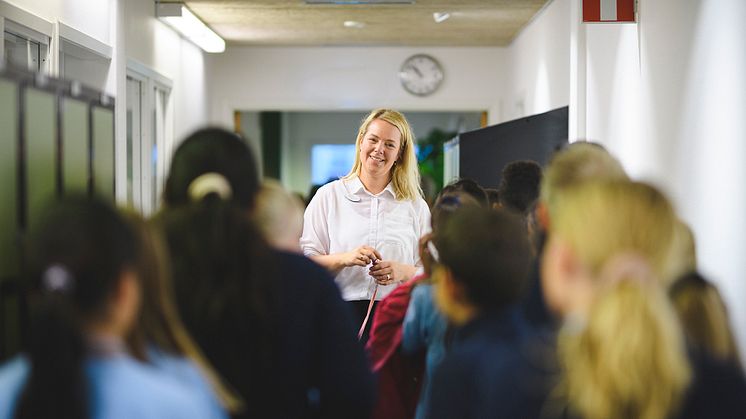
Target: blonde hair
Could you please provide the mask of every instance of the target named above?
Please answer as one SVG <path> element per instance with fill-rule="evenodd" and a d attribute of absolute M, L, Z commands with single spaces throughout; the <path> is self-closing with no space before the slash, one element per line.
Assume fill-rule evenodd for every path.
<path fill-rule="evenodd" d="M 540 191 L 540 200 L 547 208 L 551 217 L 557 202 L 564 189 L 583 181 L 592 180 L 600 180 L 629 179 L 619 161 L 598 144 L 586 142 L 575 142 L 553 156 L 543 176 Z"/>
<path fill-rule="evenodd" d="M 731 329 L 726 306 L 716 286 L 696 273 L 690 273 L 677 281 L 671 288 L 670 295 L 674 306 L 690 343 L 717 358 L 741 367 L 741 362 L 737 346 Z"/>
<path fill-rule="evenodd" d="M 360 157 L 361 144 L 371 122 L 377 119 L 385 121 L 395 126 L 401 134 L 400 155 L 392 169 L 392 182 L 397 200 L 413 200 L 423 195 L 420 184 L 420 176 L 414 149 L 415 139 L 408 122 L 402 113 L 394 110 L 381 108 L 373 110 L 362 122 L 357 135 L 355 159 L 352 169 L 343 179 L 348 180 L 360 175 L 362 164 Z"/>
<path fill-rule="evenodd" d="M 269 244 L 276 248 L 296 252 L 300 251 L 299 241 L 302 234 L 304 207 L 299 198 L 286 191 L 279 182 L 272 180 L 265 180 L 261 187 L 256 199 L 256 206 L 253 213 L 255 222 Z"/>
<path fill-rule="evenodd" d="M 240 412 L 244 407 L 244 403 L 236 393 L 230 390 L 194 341 L 183 324 L 173 298 L 173 289 L 171 281 L 168 252 L 165 242 L 160 232 L 134 212 L 126 212 L 125 216 L 136 231 L 141 245 L 138 268 L 142 290 L 142 304 L 137 326 L 127 340 L 128 345 L 135 356 L 143 361 L 148 362 L 147 346 L 152 345 L 167 353 L 185 357 L 193 361 L 211 384 L 213 390 L 224 407 L 231 412 Z"/>
<path fill-rule="evenodd" d="M 697 271 L 697 266 L 695 242 L 693 233 L 689 226 L 683 221 L 679 219 L 676 224 L 675 235 L 672 248 L 672 255 L 674 264 L 672 267 L 672 273 L 668 280 L 667 285 L 671 285 L 677 280 L 687 275 Z"/>
<path fill-rule="evenodd" d="M 691 377 L 682 331 L 661 280 L 669 271 L 670 245 L 674 232 L 676 219 L 672 207 L 662 194 L 648 185 L 627 181 L 587 182 L 566 189 L 553 214 L 551 234 L 560 237 L 572 248 L 579 261 L 594 280 L 595 291 L 585 324 L 581 330 L 562 329 L 559 339 L 559 357 L 564 371 L 558 391 L 567 399 L 571 410 L 586 418 L 625 418 L 658 419 L 671 416 L 679 406 Z M 625 254 L 633 254 L 648 271 L 649 275 L 620 270 L 609 279 L 609 268 Z"/>

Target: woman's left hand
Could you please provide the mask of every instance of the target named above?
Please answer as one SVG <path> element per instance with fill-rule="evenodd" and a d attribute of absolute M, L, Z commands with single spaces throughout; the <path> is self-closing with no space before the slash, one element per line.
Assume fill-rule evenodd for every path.
<path fill-rule="evenodd" d="M 413 271 L 417 268 L 407 265 L 392 261 L 378 260 L 373 264 L 369 270 L 369 273 L 379 285 L 389 285 L 405 281 L 411 278 Z"/>

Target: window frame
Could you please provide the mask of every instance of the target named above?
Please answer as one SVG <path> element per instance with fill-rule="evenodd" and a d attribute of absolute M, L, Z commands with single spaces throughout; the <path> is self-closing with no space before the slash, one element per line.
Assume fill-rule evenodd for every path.
<path fill-rule="evenodd" d="M 170 160 L 173 143 L 173 123 L 172 100 L 173 82 L 166 77 L 137 61 L 129 59 L 127 63 L 126 78 L 140 82 L 140 131 L 139 142 L 135 140 L 133 132 L 133 206 L 147 216 L 153 214 L 157 210 L 165 179 L 166 173 Z M 165 93 L 165 101 L 162 111 L 163 136 L 159 139 L 156 131 L 156 93 L 157 89 Z M 154 144 L 157 151 L 157 158 L 154 165 L 150 163 Z M 120 157 L 120 162 L 127 168 L 126 153 Z M 126 191 L 126 175 L 123 180 Z M 134 169 L 139 166 L 139 170 Z M 134 175 L 139 172 L 139 176 Z"/>
<path fill-rule="evenodd" d="M 46 46 L 46 51 L 39 65 L 38 71 L 43 74 L 48 75 L 55 76 L 57 65 L 55 61 L 54 29 L 53 23 L 26 11 L 5 1 L 0 0 L 0 62 L 5 63 L 5 32 L 7 31 L 15 35 L 40 44 Z"/>
<path fill-rule="evenodd" d="M 88 59 L 101 61 L 105 68 L 106 73 L 103 78 L 103 85 L 97 86 L 89 86 L 103 92 L 107 91 L 106 86 L 111 68 L 113 53 L 113 48 L 109 45 L 94 38 L 62 22 L 58 21 L 54 24 L 54 37 L 56 46 L 53 51 L 54 75 L 67 79 L 71 79 L 70 75 L 64 74 L 65 56 L 64 48 L 66 44 L 70 44 Z M 84 82 L 82 79 L 77 81 Z"/>

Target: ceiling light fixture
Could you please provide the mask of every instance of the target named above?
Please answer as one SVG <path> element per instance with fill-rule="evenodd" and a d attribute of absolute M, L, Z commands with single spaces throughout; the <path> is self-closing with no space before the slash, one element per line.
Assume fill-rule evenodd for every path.
<path fill-rule="evenodd" d="M 196 16 L 182 3 L 164 3 L 156 2 L 156 16 L 162 21 L 170 26 L 189 40 L 207 52 L 212 53 L 222 53 L 225 49 L 225 41 Z"/>
<path fill-rule="evenodd" d="M 348 21 L 344 21 L 343 25 L 347 28 L 361 29 L 365 27 L 365 23 L 359 21 L 355 21 L 349 20 Z"/>
<path fill-rule="evenodd" d="M 445 21 L 451 17 L 450 13 L 446 12 L 436 12 L 434 13 L 433 14 L 433 18 L 436 23 L 441 23 Z"/>
<path fill-rule="evenodd" d="M 388 4 L 414 4 L 416 0 L 305 0 L 305 4 L 318 5 L 316 4 L 329 5 L 365 5 Z"/>

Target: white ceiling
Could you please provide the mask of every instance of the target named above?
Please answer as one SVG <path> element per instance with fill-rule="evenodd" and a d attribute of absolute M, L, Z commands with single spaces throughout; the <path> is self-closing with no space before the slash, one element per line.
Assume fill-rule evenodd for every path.
<path fill-rule="evenodd" d="M 186 0 L 187 6 L 231 45 L 278 45 L 311 46 L 331 45 L 348 46 L 507 46 L 518 33 L 549 0 L 416 0 L 410 4 L 391 4 L 391 0 L 382 4 L 313 4 L 300 0 Z M 441 23 L 436 23 L 432 14 L 436 13 L 450 13 L 450 18 Z M 354 21 L 363 23 L 364 28 L 345 28 L 344 21 Z M 351 0 L 335 0 L 343 3 Z M 362 2 L 375 0 L 356 0 Z"/>

